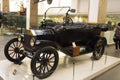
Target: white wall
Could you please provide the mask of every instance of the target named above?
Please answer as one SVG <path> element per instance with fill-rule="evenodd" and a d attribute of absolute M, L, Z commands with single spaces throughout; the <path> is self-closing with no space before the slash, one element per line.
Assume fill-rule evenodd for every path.
<path fill-rule="evenodd" d="M 72 9 L 76 9 L 77 10 L 78 4 L 78 0 L 72 0 L 71 3 L 71 7 Z M 76 12 L 77 12 L 78 11 L 76 11 Z"/>
<path fill-rule="evenodd" d="M 60 6 L 71 6 L 72 3 L 70 2 L 73 0 L 60 0 Z M 73 1 L 75 2 L 76 0 Z M 55 0 L 53 0 L 53 1 L 54 1 Z M 58 0 L 57 1 L 58 3 Z"/>
<path fill-rule="evenodd" d="M 79 13 L 82 14 L 88 14 L 88 8 L 89 0 L 80 0 L 79 3 L 78 8 L 79 6 Z"/>
<path fill-rule="evenodd" d="M 120 14 L 120 0 L 108 0 L 107 13 L 109 14 L 113 13 L 116 14 Z"/>
<path fill-rule="evenodd" d="M 39 3 L 39 14 L 44 13 L 44 12 L 47 7 L 54 6 L 72 6 L 70 7 L 77 9 L 75 10 L 80 9 L 78 10 L 79 12 L 77 13 L 82 14 L 88 14 L 88 8 L 89 0 L 53 0 L 53 3 L 51 5 L 47 5 L 47 2 L 46 1 L 42 2 Z M 111 14 L 120 14 L 120 0 L 108 0 L 107 13 L 109 14 L 113 13 Z M 15 2 L 13 2 L 13 3 L 10 8 L 10 11 L 15 11 L 16 7 L 18 11 L 19 8 L 17 4 L 15 3 L 19 1 L 22 1 L 20 0 L 9 0 L 12 1 L 17 1 Z M 26 7 L 26 0 L 24 0 L 24 7 Z M 1 3 L 2 0 L 0 0 Z"/>
<path fill-rule="evenodd" d="M 38 14 L 44 14 L 45 10 L 44 9 L 44 2 L 40 2 L 39 4 L 38 2 Z"/>
<path fill-rule="evenodd" d="M 112 14 L 110 13 L 115 14 L 120 14 L 120 0 L 108 0 L 107 9 L 107 14 Z M 79 8 L 80 14 L 88 14 L 88 6 L 89 0 L 80 0 Z"/>
<path fill-rule="evenodd" d="M 53 0 L 52 4 L 49 5 L 49 3 L 48 5 L 46 1 L 42 2 L 39 2 L 38 5 L 38 14 L 44 14 L 44 13 L 49 7 L 53 7 L 66 6 L 71 6 L 71 0 Z M 54 10 L 53 12 L 55 12 Z M 75 2 L 75 1 L 74 0 L 74 2 Z M 52 12 L 51 11 L 51 13 L 52 13 Z"/>
<path fill-rule="evenodd" d="M 10 0 L 9 3 L 10 7 L 8 8 L 10 8 L 10 12 L 16 12 L 20 11 L 20 7 L 22 2 L 25 9 L 26 8 L 27 0 Z M 30 0 L 28 0 L 28 1 L 29 1 Z"/>

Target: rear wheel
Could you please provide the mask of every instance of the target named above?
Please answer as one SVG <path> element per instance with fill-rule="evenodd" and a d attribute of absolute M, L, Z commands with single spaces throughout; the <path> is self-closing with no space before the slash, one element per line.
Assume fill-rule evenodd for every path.
<path fill-rule="evenodd" d="M 16 63 L 17 64 L 21 62 L 25 57 L 24 53 L 23 55 L 24 47 L 23 49 L 23 45 L 20 41 L 19 42 L 17 38 L 13 38 L 15 39 L 10 40 L 6 45 L 4 49 L 4 53 L 7 59 L 11 61 L 12 62 Z"/>
<path fill-rule="evenodd" d="M 102 38 L 98 40 L 96 44 L 94 49 L 92 58 L 95 60 L 99 60 L 102 56 L 104 52 L 105 48 L 105 43 L 103 39 Z"/>
<path fill-rule="evenodd" d="M 55 70 L 58 64 L 59 59 L 58 52 L 52 47 L 45 47 L 37 51 L 33 58 L 32 57 L 31 64 L 31 69 L 33 74 L 40 79 L 43 79 L 51 75 Z"/>

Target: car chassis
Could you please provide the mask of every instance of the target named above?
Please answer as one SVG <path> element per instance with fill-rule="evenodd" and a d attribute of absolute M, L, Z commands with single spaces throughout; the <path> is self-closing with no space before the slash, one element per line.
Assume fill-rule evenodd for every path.
<path fill-rule="evenodd" d="M 30 30 L 26 33 L 25 34 L 21 34 L 15 38 L 10 40 L 6 45 L 4 51 L 6 58 L 12 62 L 17 63 L 15 64 L 20 64 L 25 57 L 27 57 L 31 58 L 31 70 L 34 75 L 39 78 L 42 79 L 49 77 L 55 70 L 58 64 L 59 59 L 58 50 L 72 57 L 78 56 L 81 55 L 88 53 L 93 52 L 93 54 L 91 58 L 95 60 L 99 60 L 102 56 L 104 52 L 105 48 L 105 46 L 107 43 L 106 39 L 105 37 L 101 37 L 100 34 L 103 31 L 107 31 L 107 29 L 108 29 L 106 24 L 101 24 L 83 23 L 73 23 L 72 19 L 67 15 L 69 15 L 68 12 L 74 12 L 74 9 L 70 9 L 70 7 L 51 7 L 54 8 L 68 8 L 67 12 L 62 24 L 56 24 L 52 22 L 47 22 L 46 15 L 47 12 L 50 8 L 45 12 L 45 17 L 42 22 L 41 29 L 37 30 Z M 80 49 L 83 48 L 83 50 Z"/>

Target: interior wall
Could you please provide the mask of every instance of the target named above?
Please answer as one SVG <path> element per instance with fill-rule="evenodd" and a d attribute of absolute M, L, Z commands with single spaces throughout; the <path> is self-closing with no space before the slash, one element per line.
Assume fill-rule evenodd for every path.
<path fill-rule="evenodd" d="M 46 1 L 43 2 L 39 2 L 38 5 L 38 14 L 42 15 L 40 14 L 44 14 L 45 11 L 50 7 L 58 7 L 63 6 L 61 7 L 66 6 L 71 6 L 71 0 L 53 0 L 52 4 L 49 5 L 49 3 L 48 5 Z M 77 0 L 73 1 L 75 2 Z M 53 10 L 53 12 L 54 12 L 54 11 Z"/>
<path fill-rule="evenodd" d="M 50 5 L 45 5 L 48 3 L 46 1 L 42 2 L 39 3 L 39 11 L 38 9 L 39 14 L 44 13 L 45 9 L 43 9 L 47 7 L 46 6 L 50 7 L 51 6 L 71 6 L 71 7 L 76 9 L 79 14 L 88 14 L 88 6 L 89 0 L 53 0 L 53 3 Z M 120 0 L 108 0 L 107 9 L 107 14 L 120 14 L 120 8 L 119 3 L 120 5 Z M 18 10 L 19 6 L 18 2 L 22 0 L 9 0 L 12 2 L 13 1 L 17 1 L 12 3 L 14 4 L 10 4 L 13 6 L 10 7 L 10 11 L 14 11 L 15 11 L 15 8 L 17 8 L 16 12 L 17 10 L 18 12 L 19 8 Z M 26 7 L 26 1 L 28 0 L 24 0 L 23 3 L 24 3 L 24 7 Z M 12 9 L 14 5 L 14 9 L 12 10 Z M 2 0 L 0 0 L 1 3 Z"/>
<path fill-rule="evenodd" d="M 71 7 L 72 9 L 76 9 L 77 10 L 78 6 L 78 0 L 71 0 Z M 77 11 L 76 11 L 76 12 L 77 12 Z"/>
<path fill-rule="evenodd" d="M 108 0 L 107 9 L 107 14 L 120 14 L 120 0 Z M 80 12 L 78 13 L 83 14 L 88 14 L 88 6 L 89 0 L 80 0 L 79 6 L 79 10 Z"/>
<path fill-rule="evenodd" d="M 10 11 L 11 12 L 16 12 L 20 11 L 20 7 L 22 3 L 25 9 L 26 8 L 27 0 L 9 0 L 9 3 L 10 7 L 9 5 Z"/>
<path fill-rule="evenodd" d="M 120 0 L 108 0 L 107 11 L 108 14 L 120 14 Z"/>
<path fill-rule="evenodd" d="M 88 14 L 88 8 L 89 0 L 80 0 L 79 3 L 78 8 L 79 6 L 79 13 L 82 14 Z"/>

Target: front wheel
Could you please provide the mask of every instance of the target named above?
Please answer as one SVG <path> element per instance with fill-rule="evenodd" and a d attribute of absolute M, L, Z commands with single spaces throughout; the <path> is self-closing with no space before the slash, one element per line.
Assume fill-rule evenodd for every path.
<path fill-rule="evenodd" d="M 11 40 L 5 45 L 4 51 L 4 55 L 5 53 L 6 58 L 12 62 L 16 63 L 17 64 L 21 62 L 25 57 L 26 56 L 22 53 L 24 50 L 23 45 L 20 41 L 19 42 L 17 38 L 15 38 Z"/>
<path fill-rule="evenodd" d="M 31 69 L 33 74 L 40 79 L 42 79 L 46 78 L 52 74 L 55 70 L 58 64 L 59 59 L 58 52 L 52 47 L 45 47 L 43 48 L 38 50 L 34 56 L 31 61 Z"/>
<path fill-rule="evenodd" d="M 95 60 L 99 60 L 102 56 L 104 52 L 105 48 L 105 43 L 103 39 L 102 38 L 98 40 L 94 48 L 93 54 L 92 58 Z"/>

